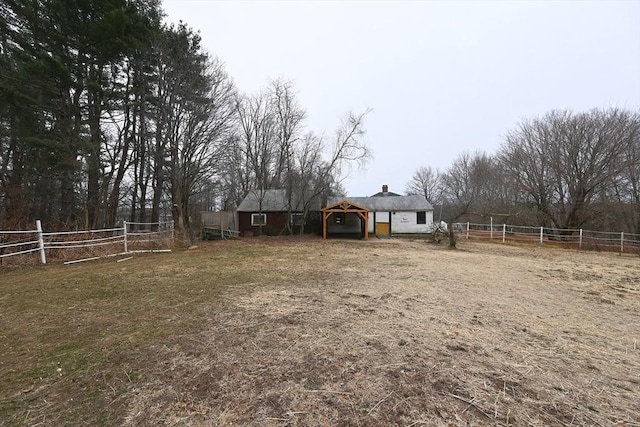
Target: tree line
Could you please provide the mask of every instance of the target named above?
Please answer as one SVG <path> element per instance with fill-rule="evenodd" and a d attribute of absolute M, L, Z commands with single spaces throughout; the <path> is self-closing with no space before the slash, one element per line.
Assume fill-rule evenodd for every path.
<path fill-rule="evenodd" d="M 351 169 L 367 162 L 372 154 L 363 139 L 367 112 L 347 114 L 333 134 L 315 133 L 306 128 L 306 112 L 297 99 L 293 83 L 284 79 L 273 80 L 256 94 L 240 93 L 221 60 L 204 50 L 199 34 L 185 24 L 165 25 L 159 0 L 5 0 L 0 3 L 0 229 L 26 228 L 39 218 L 51 229 L 91 229 L 116 226 L 120 221 L 153 222 L 171 218 L 179 231 L 185 231 L 202 208 L 233 209 L 252 188 L 262 196 L 268 188 L 286 188 L 291 201 L 306 211 L 328 196 L 345 192 L 340 184 Z M 422 166 L 407 185 L 407 192 L 422 194 L 436 206 L 435 217 L 451 222 L 466 218 L 483 222 L 492 217 L 502 222 L 569 229 L 584 228 L 640 233 L 640 121 L 638 111 L 613 109 L 582 112 L 554 111 L 540 117 L 523 121 L 507 134 L 497 153 L 464 152 L 444 171 Z"/>
<path fill-rule="evenodd" d="M 283 79 L 275 80 L 257 94 L 243 94 L 237 88 L 221 61 L 203 48 L 199 34 L 182 22 L 176 25 L 162 24 L 163 14 L 159 0 L 5 0 L 0 3 L 0 229 L 28 228 L 37 217 L 52 229 L 93 229 L 114 226 L 121 221 L 155 222 L 172 217 L 178 231 L 188 231 L 192 217 L 203 207 L 234 208 L 251 188 L 262 193 L 269 188 L 287 188 L 308 208 L 313 200 L 342 192 L 340 182 L 351 169 L 369 160 L 370 152 L 363 140 L 365 113 L 348 113 L 333 135 L 315 134 L 305 129 L 306 112 L 297 100 L 293 83 Z"/>
<path fill-rule="evenodd" d="M 429 166 L 421 167 L 416 171 L 407 185 L 406 192 L 413 194 L 422 194 L 436 206 L 435 217 L 450 222 L 460 221 L 487 222 L 492 218 L 500 223 L 550 227 L 563 230 L 584 228 L 605 231 L 613 230 L 640 234 L 640 112 L 612 108 L 584 112 L 552 111 L 540 117 L 524 120 L 507 134 L 502 144 L 495 154 L 478 151 L 461 153 L 444 172 Z"/>

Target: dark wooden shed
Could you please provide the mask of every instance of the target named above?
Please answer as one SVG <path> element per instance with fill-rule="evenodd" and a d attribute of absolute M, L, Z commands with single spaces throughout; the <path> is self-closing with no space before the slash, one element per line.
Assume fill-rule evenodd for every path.
<path fill-rule="evenodd" d="M 319 202 L 307 203 L 307 213 L 303 207 L 302 198 L 297 195 L 289 195 L 285 189 L 272 189 L 260 191 L 251 190 L 237 208 L 239 229 L 242 236 L 253 236 L 261 234 L 272 235 L 278 235 L 290 230 L 295 233 L 300 232 L 301 227 L 305 232 L 312 231 L 319 232 L 319 222 L 318 218 Z"/>

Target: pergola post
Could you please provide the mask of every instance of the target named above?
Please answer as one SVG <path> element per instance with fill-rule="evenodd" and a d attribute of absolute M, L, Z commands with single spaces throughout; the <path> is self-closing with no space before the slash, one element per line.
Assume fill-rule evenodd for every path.
<path fill-rule="evenodd" d="M 329 216 L 328 212 L 324 211 L 323 212 L 323 239 L 325 239 L 326 241 L 327 235 L 327 220 Z"/>
<path fill-rule="evenodd" d="M 364 221 L 364 239 L 367 240 L 368 240 L 368 212 L 366 212 L 358 211 L 357 213 L 360 218 Z"/>
<path fill-rule="evenodd" d="M 364 215 L 365 228 L 364 239 L 367 240 L 368 240 L 368 213 L 367 211 Z"/>

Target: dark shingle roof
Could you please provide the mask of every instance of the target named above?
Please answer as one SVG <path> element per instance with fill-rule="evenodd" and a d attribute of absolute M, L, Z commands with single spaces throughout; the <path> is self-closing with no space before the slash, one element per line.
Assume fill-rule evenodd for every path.
<path fill-rule="evenodd" d="M 332 197 L 327 200 L 327 207 L 342 201 L 348 201 L 366 208 L 372 211 L 382 212 L 393 211 L 426 211 L 433 210 L 432 205 L 427 201 L 425 197 L 418 195 L 410 195 L 408 196 L 374 197 Z"/>
<path fill-rule="evenodd" d="M 387 197 L 391 196 L 395 197 L 397 196 L 401 196 L 401 195 L 390 191 L 384 192 L 381 191 L 371 196 L 372 197 Z"/>
<path fill-rule="evenodd" d="M 434 209 L 424 196 L 416 195 L 408 196 L 370 197 L 330 197 L 327 201 L 327 207 L 342 201 L 348 201 L 366 208 L 372 211 L 384 212 L 391 211 L 428 211 Z M 288 212 L 288 204 L 287 191 L 283 189 L 264 190 L 262 202 L 262 212 Z M 237 208 L 238 212 L 260 212 L 260 191 L 251 190 Z M 302 203 L 299 198 L 292 197 L 292 212 L 303 212 Z M 318 202 L 312 204 L 310 210 L 319 210 Z"/>
<path fill-rule="evenodd" d="M 289 211 L 288 206 L 289 202 L 286 189 L 272 189 L 268 190 L 264 190 L 262 196 L 262 209 L 260 209 L 260 191 L 255 190 L 251 190 L 239 205 L 236 211 L 243 212 L 285 212 Z M 291 200 L 292 208 L 292 212 L 303 212 L 303 202 L 300 197 L 294 195 Z M 310 210 L 319 210 L 319 201 L 311 201 Z"/>

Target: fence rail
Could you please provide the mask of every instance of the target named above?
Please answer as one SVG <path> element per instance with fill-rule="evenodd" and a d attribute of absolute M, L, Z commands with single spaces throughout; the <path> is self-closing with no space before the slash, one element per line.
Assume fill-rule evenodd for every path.
<path fill-rule="evenodd" d="M 122 227 L 116 228 L 80 231 L 44 232 L 38 219 L 35 230 L 0 231 L 0 261 L 10 257 L 23 256 L 34 253 L 38 253 L 40 263 L 47 264 L 47 258 L 64 259 L 83 257 L 83 259 L 67 262 L 76 262 L 85 259 L 95 259 L 101 256 L 112 256 L 120 254 L 138 253 L 144 251 L 157 251 L 160 247 L 172 245 L 174 240 L 174 225 L 173 221 L 151 223 L 132 223 L 124 222 Z"/>
<path fill-rule="evenodd" d="M 601 250 L 634 253 L 640 253 L 640 234 L 635 234 L 620 232 L 605 232 L 580 229 L 561 229 L 546 227 L 540 227 L 520 226 L 504 224 L 479 224 L 467 222 L 453 224 L 457 232 L 464 234 L 467 240 L 474 239 L 496 240 L 503 242 L 537 243 L 541 245 L 552 245 L 564 247 L 572 247 L 587 250 Z"/>
<path fill-rule="evenodd" d="M 173 221 L 153 223 L 133 223 L 125 222 L 122 227 L 118 228 L 63 232 L 43 232 L 40 221 L 36 221 L 36 228 L 32 230 L 0 231 L 0 263 L 9 257 L 27 256 L 38 253 L 40 263 L 47 264 L 47 258 L 80 260 L 125 254 L 162 250 L 161 247 L 172 245 L 174 240 L 174 226 Z M 479 224 L 467 222 L 453 224 L 457 231 L 468 239 L 493 240 L 504 242 L 533 243 L 589 250 L 603 250 L 624 253 L 640 253 L 640 234 L 594 231 L 579 229 L 564 229 L 510 225 L 506 224 Z"/>

